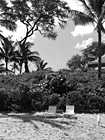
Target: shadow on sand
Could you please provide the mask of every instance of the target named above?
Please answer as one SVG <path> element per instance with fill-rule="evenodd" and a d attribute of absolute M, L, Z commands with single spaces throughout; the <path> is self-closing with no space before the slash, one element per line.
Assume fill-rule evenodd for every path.
<path fill-rule="evenodd" d="M 100 127 L 105 128 L 105 126 L 104 125 L 100 125 Z"/>
<path fill-rule="evenodd" d="M 32 121 L 37 121 L 45 123 L 51 125 L 52 127 L 56 127 L 60 129 L 66 129 L 66 126 L 64 126 L 67 125 L 72 125 L 73 122 L 67 121 L 62 121 L 64 120 L 59 121 L 54 118 L 49 118 L 45 117 L 42 115 L 43 116 L 39 115 L 38 116 L 36 115 L 31 114 L 27 113 L 23 114 L 17 114 L 19 115 L 15 114 L 2 113 L 0 116 L 0 118 L 9 117 L 11 117 L 19 119 L 23 121 L 23 122 L 27 122 L 33 125 L 34 125 L 35 129 L 39 129 L 39 127 Z M 61 124 L 65 124 L 63 125 Z"/>

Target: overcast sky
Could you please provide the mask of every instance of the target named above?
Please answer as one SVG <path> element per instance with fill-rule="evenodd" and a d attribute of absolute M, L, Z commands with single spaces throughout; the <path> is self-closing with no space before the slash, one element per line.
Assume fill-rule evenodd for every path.
<path fill-rule="evenodd" d="M 40 55 L 41 58 L 45 60 L 45 62 L 48 62 L 48 66 L 53 68 L 53 70 L 57 70 L 62 68 L 66 68 L 66 64 L 69 59 L 71 59 L 72 56 L 78 53 L 80 54 L 80 50 L 87 46 L 89 44 L 93 41 L 97 41 L 97 34 L 92 25 L 86 26 L 85 27 L 81 26 L 76 26 L 76 28 L 71 20 L 70 21 L 69 19 L 68 24 L 65 29 L 61 30 L 63 29 L 58 28 L 58 35 L 55 41 L 50 39 L 43 38 L 40 34 L 36 33 L 32 38 L 35 45 L 34 44 L 33 50 L 38 51 Z M 83 11 L 83 9 L 80 3 L 77 3 L 77 0 L 64 0 L 68 2 L 71 8 L 76 10 Z M 25 32 L 25 28 L 20 24 L 18 29 L 16 34 L 15 32 L 14 39 L 16 38 L 18 39 L 23 33 L 23 36 Z M 34 68 L 31 64 L 29 68 L 34 70 Z M 6 31 L 3 32 L 7 35 Z"/>

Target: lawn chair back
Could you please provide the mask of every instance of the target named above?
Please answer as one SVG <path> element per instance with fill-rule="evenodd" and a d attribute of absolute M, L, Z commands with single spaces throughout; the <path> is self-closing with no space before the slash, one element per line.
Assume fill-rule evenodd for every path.
<path fill-rule="evenodd" d="M 74 114 L 74 105 L 66 105 L 66 113 L 69 114 Z"/>
<path fill-rule="evenodd" d="M 56 106 L 49 106 L 48 111 L 48 113 L 55 114 L 56 112 Z"/>

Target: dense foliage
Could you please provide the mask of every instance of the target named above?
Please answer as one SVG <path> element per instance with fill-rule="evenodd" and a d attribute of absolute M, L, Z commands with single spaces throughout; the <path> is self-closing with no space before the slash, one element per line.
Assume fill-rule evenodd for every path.
<path fill-rule="evenodd" d="M 66 64 L 67 66 L 72 72 L 80 70 L 85 71 L 90 68 L 93 68 L 97 66 L 92 67 L 94 66 L 90 66 L 89 68 L 89 62 L 93 61 L 97 59 L 98 59 L 98 42 L 94 41 L 92 43 L 87 45 L 86 48 L 82 49 L 81 51 L 81 55 L 79 54 L 73 55 L 69 61 L 68 59 L 68 62 Z M 101 55 L 102 57 L 105 53 L 105 43 L 102 42 L 101 45 Z"/>
<path fill-rule="evenodd" d="M 52 39 L 56 39 L 57 35 L 57 29 L 56 27 L 60 26 L 63 30 L 67 23 L 69 16 L 69 12 L 70 8 L 66 2 L 65 1 L 57 0 L 34 0 L 36 1 L 30 0 L 17 0 L 13 1 L 4 0 L 0 1 L 0 13 L 1 11 L 0 18 L 0 26 L 2 26 L 9 30 L 13 31 L 17 31 L 17 27 L 22 29 L 21 26 L 25 29 L 24 34 L 20 34 L 21 35 L 20 39 L 16 39 L 16 41 L 14 42 L 6 37 L 3 32 L 1 33 L 0 34 L 0 62 L 1 60 L 5 62 L 5 66 L 3 67 L 2 72 L 7 72 L 5 73 L 11 72 L 10 71 L 15 73 L 15 69 L 16 70 L 20 71 L 20 75 L 23 71 L 23 65 L 24 67 L 24 71 L 28 73 L 29 71 L 30 73 L 29 66 L 29 62 L 34 62 L 34 64 L 40 64 L 40 60 L 39 53 L 36 51 L 32 51 L 29 46 L 35 45 L 31 43 L 33 42 L 29 42 L 30 37 L 36 32 L 40 33 L 43 37 L 51 38 Z M 12 69 L 10 70 L 11 65 L 10 65 L 12 62 Z M 21 30 L 19 31 L 22 33 Z M 10 35 L 9 38 L 11 38 Z M 14 33 L 13 36 L 14 38 Z"/>
<path fill-rule="evenodd" d="M 84 113 L 105 112 L 105 79 L 103 75 L 103 81 L 98 81 L 96 75 L 97 75 L 97 71 L 93 71 L 83 72 L 80 71 L 73 73 L 67 70 L 60 70 L 57 72 L 50 72 L 48 73 L 44 71 L 38 71 L 26 74 L 14 76 L 15 75 L 1 75 L 0 78 L 0 111 L 26 112 L 37 111 L 42 111 L 47 110 L 49 105 L 56 105 L 58 109 L 58 110 L 62 110 L 65 111 L 65 105 L 67 104 L 71 105 L 75 105 L 75 112 L 81 113 L 84 112 Z"/>
<path fill-rule="evenodd" d="M 47 110 L 49 105 L 56 105 L 58 109 L 58 112 L 65 111 L 66 104 L 75 105 L 75 112 L 91 112 L 89 113 L 98 112 L 105 112 L 105 78 L 103 74 L 103 79 L 101 79 L 101 57 L 104 53 L 104 44 L 101 43 L 101 32 L 105 32 L 103 25 L 105 19 L 104 15 L 105 11 L 105 2 L 100 0 L 94 1 L 88 0 L 89 2 L 87 3 L 83 0 L 79 0 L 82 4 L 85 10 L 84 13 L 71 9 L 65 1 L 57 0 L 34 0 L 16 0 L 9 3 L 4 0 L 0 1 L 0 12 L 1 10 L 0 19 L 0 25 L 12 31 L 16 30 L 18 22 L 22 23 L 26 28 L 25 36 L 22 36 L 21 40 L 17 40 L 17 42 L 12 41 L 11 37 L 7 38 L 2 34 L 0 34 L 0 61 L 2 62 L 2 59 L 5 63 L 5 68 L 3 63 L 0 64 L 0 72 L 6 72 L 7 75 L 0 75 L 0 111 L 26 112 L 39 111 Z M 57 72 L 53 72 L 51 68 L 44 68 L 47 64 L 39 57 L 39 53 L 36 51 L 31 51 L 29 46 L 34 45 L 30 42 L 28 42 L 29 37 L 30 37 L 36 32 L 38 32 L 44 37 L 55 39 L 57 35 L 56 29 L 55 27 L 59 25 L 63 29 L 67 23 L 69 16 L 70 13 L 75 25 L 84 25 L 95 22 L 99 40 L 98 43 L 94 43 L 99 47 L 91 47 L 82 51 L 84 57 L 78 55 L 74 56 L 69 62 L 68 60 L 68 66 L 71 71 L 64 69 Z M 87 67 L 87 60 L 90 59 L 90 55 L 94 56 L 99 58 L 98 73 L 98 80 L 96 77 L 98 71 L 90 71 Z M 37 67 L 37 71 L 30 73 L 28 65 L 28 61 L 34 62 Z M 20 70 L 20 75 L 13 75 L 13 69 L 15 74 L 15 70 Z M 24 65 L 25 73 L 21 75 L 23 63 Z M 9 66 L 13 66 L 11 70 L 9 70 Z M 11 74 L 8 73 L 11 72 Z"/>

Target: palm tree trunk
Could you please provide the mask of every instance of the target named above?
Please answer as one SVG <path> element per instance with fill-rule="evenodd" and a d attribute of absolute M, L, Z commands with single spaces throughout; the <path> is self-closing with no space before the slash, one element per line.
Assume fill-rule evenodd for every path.
<path fill-rule="evenodd" d="M 22 64 L 20 64 L 20 75 L 22 72 Z"/>
<path fill-rule="evenodd" d="M 98 80 L 101 80 L 101 30 L 98 30 Z"/>
<path fill-rule="evenodd" d="M 16 70 L 15 66 L 15 62 L 14 64 L 14 76 L 15 74 Z"/>
<path fill-rule="evenodd" d="M 6 75 L 8 75 L 8 62 L 9 61 L 5 60 L 6 66 Z"/>
<path fill-rule="evenodd" d="M 25 72 L 28 73 L 30 72 L 28 67 L 28 63 L 29 62 L 25 61 Z"/>

